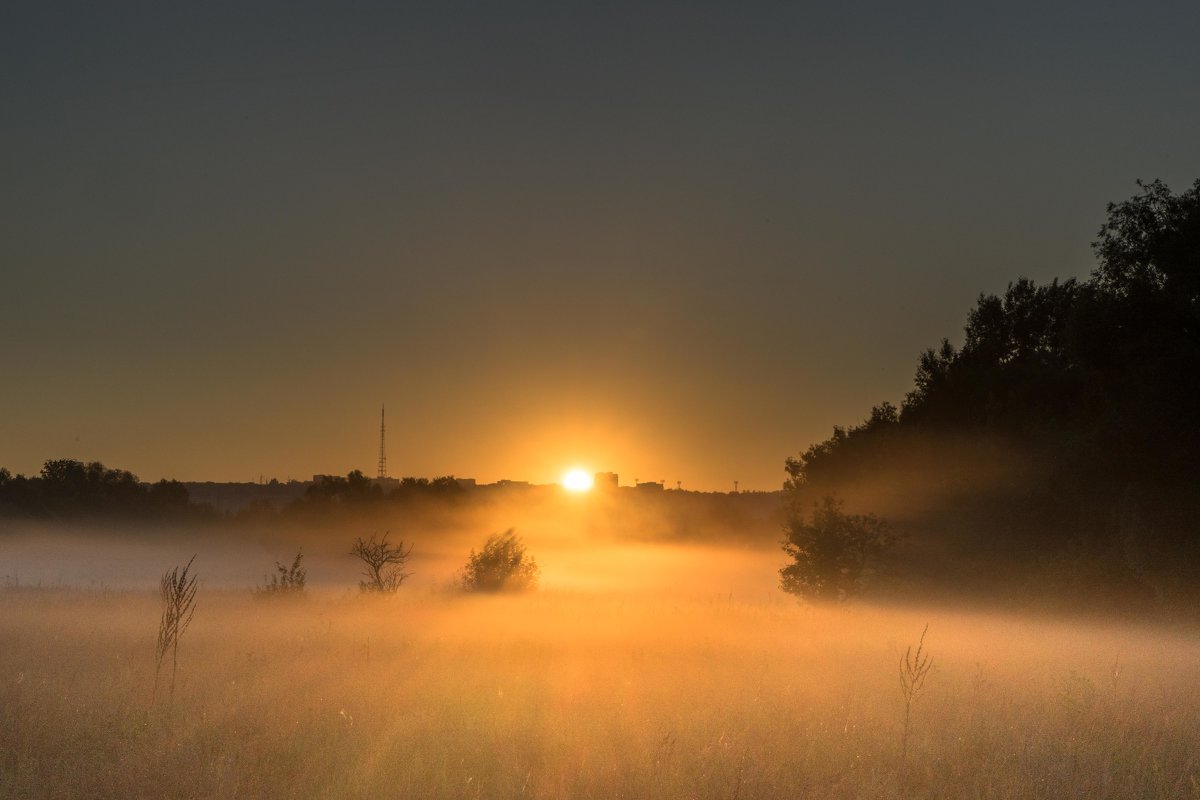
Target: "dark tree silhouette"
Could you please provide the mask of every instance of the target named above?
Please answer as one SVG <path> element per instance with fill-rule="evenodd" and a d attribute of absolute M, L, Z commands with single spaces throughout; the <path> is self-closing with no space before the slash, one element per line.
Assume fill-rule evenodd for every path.
<path fill-rule="evenodd" d="M 842 503 L 828 494 L 814 505 L 810 515 L 806 516 L 796 508 L 791 511 L 785 526 L 786 537 L 782 548 L 792 560 L 780 570 L 781 588 L 785 591 L 805 598 L 831 600 L 846 600 L 861 593 L 879 569 L 881 559 L 895 541 L 886 523 L 871 515 L 850 515 L 842 512 Z"/>
<path fill-rule="evenodd" d="M 1195 410 L 1200 391 L 1200 181 L 1178 196 L 1156 180 L 1125 202 L 1110 204 L 1094 248 L 1098 265 L 1088 281 L 1055 280 L 1043 285 L 1020 277 L 1001 295 L 982 294 L 968 316 L 960 348 L 947 340 L 920 355 L 912 387 L 897 414 L 884 404 L 859 426 L 835 429 L 831 437 L 786 462 L 791 507 L 803 506 L 830 491 L 852 494 L 872 481 L 903 479 L 941 493 L 906 519 L 908 531 L 957 533 L 956 549 L 964 558 L 973 552 L 982 564 L 997 552 L 1025 548 L 1026 564 L 1104 559 L 1103 573 L 1131 585 L 1158 582 L 1154 574 L 1173 570 L 1180 575 L 1200 563 L 1200 419 Z M 970 480 L 985 444 L 1017 465 L 985 486 Z M 1182 576 L 1176 583 L 1199 583 Z"/>
<path fill-rule="evenodd" d="M 352 506 L 361 507 L 378 501 L 384 496 L 381 487 L 357 469 L 348 473 L 346 477 L 323 475 L 305 490 L 303 500 L 298 504 L 300 509 L 306 510 Z"/>
<path fill-rule="evenodd" d="M 1179 310 L 1188 326 L 1188 336 L 1197 342 L 1195 325 L 1200 319 L 1197 301 L 1200 296 L 1200 179 L 1196 179 L 1191 189 L 1174 196 L 1168 186 L 1158 179 L 1148 184 L 1138 181 L 1141 193 L 1127 201 L 1107 205 L 1108 220 L 1101 228 L 1098 240 L 1093 245 L 1100 264 L 1093 276 L 1099 289 L 1119 297 L 1129 298 L 1144 295 L 1159 295 Z"/>
<path fill-rule="evenodd" d="M 350 554 L 356 556 L 364 565 L 363 578 L 359 585 L 362 592 L 395 593 L 412 573 L 403 571 L 412 551 L 412 544 L 406 550 L 403 542 L 393 546 L 387 540 L 388 535 L 386 532 L 378 542 L 373 534 L 370 539 L 365 541 L 360 537 L 355 540 Z"/>
<path fill-rule="evenodd" d="M 141 483 L 135 474 L 125 470 L 109 469 L 99 462 L 85 462 L 69 459 L 56 459 L 45 462 L 38 476 L 28 478 L 22 475 L 13 476 L 7 469 L 0 470 L 0 514 L 35 517 L 71 518 L 97 516 L 135 518 L 157 518 L 174 515 L 196 516 L 204 510 L 191 503 L 186 487 L 175 481 L 164 480 L 152 485 Z"/>

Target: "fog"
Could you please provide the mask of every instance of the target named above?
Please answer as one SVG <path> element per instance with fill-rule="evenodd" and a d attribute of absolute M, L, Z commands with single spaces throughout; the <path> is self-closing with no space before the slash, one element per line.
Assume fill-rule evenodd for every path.
<path fill-rule="evenodd" d="M 163 571 L 196 556 L 194 569 L 206 587 L 250 590 L 264 581 L 276 562 L 288 563 L 302 550 L 310 589 L 356 589 L 360 564 L 349 552 L 355 539 L 387 535 L 390 542 L 412 547 L 405 590 L 435 591 L 451 587 L 472 550 L 479 549 L 491 534 L 513 529 L 539 564 L 544 589 L 583 592 L 665 592 L 681 594 L 759 596 L 774 592 L 779 559 L 780 524 L 775 496 L 748 496 L 741 502 L 712 504 L 702 494 L 683 498 L 617 498 L 600 493 L 575 497 L 553 487 L 452 505 L 416 503 L 399 509 L 338 510 L 336 514 L 277 515 L 264 519 L 231 519 L 224 523 L 115 525 L 7 520 L 0 534 L 0 579 L 9 585 L 123 589 L 155 588 Z"/>
<path fill-rule="evenodd" d="M 1190 627 L 1107 618 L 1024 613 L 891 593 L 834 605 L 802 603 L 778 589 L 780 521 L 772 498 L 750 498 L 711 514 L 704 497 L 621 501 L 548 493 L 449 507 L 442 505 L 188 526 L 62 526 L 9 522 L 0 539 L 0 702 L 9 722 L 0 732 L 0 797 L 166 796 L 345 797 L 856 797 L 971 796 L 1187 797 L 1199 774 L 1194 755 L 1200 745 L 1200 641 Z M 469 595 L 453 587 L 457 573 L 489 534 L 514 528 L 543 569 L 540 589 L 522 594 Z M 192 557 L 199 582 L 194 620 L 180 640 L 177 664 L 155 661 L 159 577 Z M 362 594 L 351 543 L 385 533 L 412 545 L 411 578 L 392 596 Z M 255 594 L 277 561 L 288 563 L 301 548 L 310 579 L 302 598 Z M 925 632 L 924 653 L 933 659 L 928 680 L 906 715 L 897 670 Z"/>

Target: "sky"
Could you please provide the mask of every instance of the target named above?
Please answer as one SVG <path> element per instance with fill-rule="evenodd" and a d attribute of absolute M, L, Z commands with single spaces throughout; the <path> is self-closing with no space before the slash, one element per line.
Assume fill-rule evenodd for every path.
<path fill-rule="evenodd" d="M 1136 180 L 1161 178 L 1180 192 L 1200 175 L 1200 4 L 1192 2 L 814 3 L 338 2 L 6 3 L 0 21 L 0 467 L 33 475 L 48 458 L 98 460 L 150 480 L 281 480 L 377 469 L 380 405 L 387 404 L 389 474 L 553 482 L 571 465 L 700 490 L 779 489 L 785 459 L 910 390 L 919 352 L 947 337 L 956 342 L 978 294 L 1001 292 L 1015 278 L 1087 277 L 1106 204 L 1136 194 Z"/>

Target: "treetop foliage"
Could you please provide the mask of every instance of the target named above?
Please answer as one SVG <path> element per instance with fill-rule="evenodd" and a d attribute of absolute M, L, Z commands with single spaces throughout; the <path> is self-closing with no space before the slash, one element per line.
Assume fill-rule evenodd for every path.
<path fill-rule="evenodd" d="M 912 388 L 898 411 L 887 403 L 877 407 L 863 424 L 849 429 L 834 428 L 833 436 L 787 464 L 793 483 L 812 483 L 837 459 L 853 459 L 856 450 L 876 447 L 899 431 L 992 432 L 1014 437 L 1058 453 L 1068 465 L 1103 469 L 1112 482 L 1173 480 L 1197 477 L 1195 453 L 1200 440 L 1194 406 L 1200 384 L 1200 179 L 1190 190 L 1175 196 L 1161 181 L 1140 185 L 1142 192 L 1126 202 L 1108 205 L 1108 218 L 1094 247 L 1099 264 L 1088 281 L 1056 280 L 1042 286 L 1024 277 L 1010 284 L 1002 295 L 982 294 L 967 318 L 961 350 L 946 340 L 920 354 Z"/>
<path fill-rule="evenodd" d="M 303 497 L 290 507 L 291 513 L 304 514 L 314 511 L 377 506 L 383 503 L 400 504 L 425 500 L 455 501 L 465 494 L 465 490 L 453 476 L 441 476 L 431 479 L 420 477 L 403 477 L 392 491 L 386 493 L 381 483 L 365 476 L 359 469 L 349 472 L 346 477 L 323 475 L 305 489 Z"/>
<path fill-rule="evenodd" d="M 305 490 L 304 498 L 311 503 L 327 503 L 350 504 L 376 500 L 382 498 L 382 489 L 359 470 L 353 470 L 344 478 L 339 476 L 323 475 Z"/>
<path fill-rule="evenodd" d="M 1200 178 L 1191 188 L 1178 195 L 1173 195 L 1168 186 L 1158 179 L 1148 184 L 1138 180 L 1142 192 L 1130 200 L 1107 205 L 1108 220 L 1100 229 L 1099 238 L 1093 245 L 1099 264 L 1092 277 L 1100 290 L 1117 297 L 1129 298 L 1141 295 L 1158 295 L 1175 300 L 1179 307 L 1190 310 L 1194 324 L 1200 287 Z"/>

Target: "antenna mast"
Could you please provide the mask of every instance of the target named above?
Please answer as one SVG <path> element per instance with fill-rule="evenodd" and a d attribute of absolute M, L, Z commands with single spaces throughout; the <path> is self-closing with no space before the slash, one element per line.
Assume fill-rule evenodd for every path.
<path fill-rule="evenodd" d="M 385 441 L 386 426 L 385 423 L 385 406 L 381 405 L 381 415 L 380 438 L 378 462 L 378 471 L 377 478 L 382 479 L 387 478 L 387 463 Z"/>

